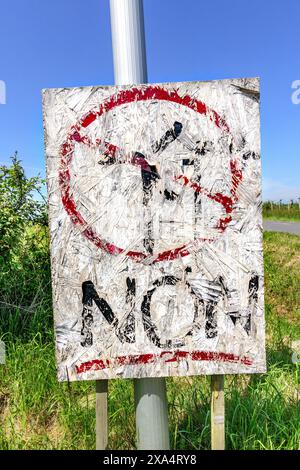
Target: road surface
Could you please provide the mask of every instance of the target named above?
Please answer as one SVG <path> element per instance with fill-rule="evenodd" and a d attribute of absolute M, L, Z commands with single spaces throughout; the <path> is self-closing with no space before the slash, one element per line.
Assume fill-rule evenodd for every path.
<path fill-rule="evenodd" d="M 285 222 L 277 221 L 265 220 L 263 223 L 264 230 L 268 231 L 272 231 L 285 232 L 292 233 L 298 235 L 300 235 L 300 222 Z"/>

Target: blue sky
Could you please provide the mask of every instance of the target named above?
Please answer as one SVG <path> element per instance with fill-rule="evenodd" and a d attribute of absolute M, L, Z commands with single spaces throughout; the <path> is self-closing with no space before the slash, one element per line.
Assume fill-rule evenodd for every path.
<path fill-rule="evenodd" d="M 242 2 L 238 0 L 144 0 L 148 72 L 149 82 L 206 80 L 257 76 L 261 76 L 261 125 L 264 198 L 287 199 L 300 197 L 300 106 L 292 103 L 292 82 L 300 79 L 299 36 L 300 0 L 283 0 Z M 113 84 L 113 69 L 108 0 L 11 0 L 0 2 L 0 79 L 6 83 L 6 105 L 0 104 L 0 163 L 8 163 L 11 156 L 17 149 L 29 176 L 39 172 L 45 175 L 41 99 L 41 88 Z"/>

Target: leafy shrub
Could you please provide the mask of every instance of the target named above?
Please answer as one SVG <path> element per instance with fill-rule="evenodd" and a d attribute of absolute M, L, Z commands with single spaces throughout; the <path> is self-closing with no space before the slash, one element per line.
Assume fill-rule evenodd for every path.
<path fill-rule="evenodd" d="M 15 337 L 29 336 L 35 329 L 37 319 L 40 324 L 42 332 L 47 330 L 51 322 L 51 303 L 50 268 L 48 244 L 47 209 L 43 193 L 44 180 L 39 176 L 28 178 L 16 153 L 12 158 L 11 166 L 0 166 L 0 334 L 11 335 Z M 43 310 L 43 318 L 39 318 L 39 310 Z"/>

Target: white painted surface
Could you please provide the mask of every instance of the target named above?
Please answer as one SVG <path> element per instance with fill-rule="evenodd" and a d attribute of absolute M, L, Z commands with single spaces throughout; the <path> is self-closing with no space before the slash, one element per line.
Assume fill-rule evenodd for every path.
<path fill-rule="evenodd" d="M 96 379 L 118 377 L 157 377 L 173 375 L 248 373 L 265 371 L 261 197 L 258 83 L 256 79 L 230 80 L 156 85 L 154 99 L 136 100 L 149 92 L 149 86 L 95 87 L 45 90 L 43 99 L 49 199 L 54 306 L 57 344 L 58 375 L 60 380 Z M 100 298 L 111 306 L 114 316 L 109 322 L 92 299 L 83 312 L 82 284 L 90 280 Z M 154 177 L 151 191 L 147 193 L 143 184 L 142 169 L 150 169 Z M 114 106 L 122 91 L 137 98 L 132 102 Z M 157 99 L 159 89 L 168 92 L 174 101 Z M 258 277 L 258 293 L 248 291 L 254 275 Z M 170 139 L 176 121 L 182 124 L 181 132 L 174 139 Z M 135 280 L 135 295 L 127 295 L 128 279 Z M 166 148 L 157 151 L 162 136 L 170 140 Z M 205 104 L 207 112 L 196 112 L 196 102 Z M 91 112 L 98 113 L 97 119 L 88 124 L 86 118 Z M 219 193 L 232 202 L 220 204 Z M 87 333 L 92 336 L 92 344 L 88 345 Z M 119 148 L 114 152 L 107 142 Z M 73 203 L 66 209 L 66 198 Z"/>

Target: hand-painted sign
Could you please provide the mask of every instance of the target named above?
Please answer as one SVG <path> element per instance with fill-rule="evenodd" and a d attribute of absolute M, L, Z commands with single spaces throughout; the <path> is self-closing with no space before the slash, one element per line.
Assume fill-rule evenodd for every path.
<path fill-rule="evenodd" d="M 58 368 L 59 380 L 74 380 L 122 377 L 146 377 L 184 375 L 264 372 L 265 367 L 260 160 L 259 111 L 259 84 L 257 78 L 221 81 L 112 87 L 94 87 L 44 90 L 43 99 L 51 239 L 52 272 Z"/>

